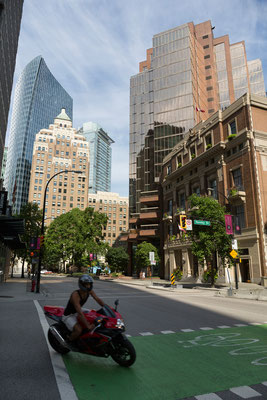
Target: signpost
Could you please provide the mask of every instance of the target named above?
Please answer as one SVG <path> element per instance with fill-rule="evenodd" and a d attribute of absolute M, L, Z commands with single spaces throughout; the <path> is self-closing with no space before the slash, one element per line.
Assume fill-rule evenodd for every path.
<path fill-rule="evenodd" d="M 152 281 L 153 273 L 153 265 L 155 265 L 155 253 L 153 252 L 149 252 L 149 257 L 151 268 L 151 284 L 153 287 L 153 279 Z"/>

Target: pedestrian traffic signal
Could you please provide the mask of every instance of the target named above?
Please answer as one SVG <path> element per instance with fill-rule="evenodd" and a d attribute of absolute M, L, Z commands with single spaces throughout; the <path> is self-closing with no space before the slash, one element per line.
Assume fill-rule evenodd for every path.
<path fill-rule="evenodd" d="M 180 215 L 180 226 L 182 229 L 186 229 L 187 227 L 187 221 L 186 223 L 187 218 L 186 215 Z"/>
<path fill-rule="evenodd" d="M 32 258 L 36 258 L 40 255 L 39 254 L 38 250 L 34 250 L 30 251 L 30 257 Z"/>
<path fill-rule="evenodd" d="M 32 237 L 30 240 L 30 250 L 35 250 L 37 247 L 37 239 L 36 237 Z"/>

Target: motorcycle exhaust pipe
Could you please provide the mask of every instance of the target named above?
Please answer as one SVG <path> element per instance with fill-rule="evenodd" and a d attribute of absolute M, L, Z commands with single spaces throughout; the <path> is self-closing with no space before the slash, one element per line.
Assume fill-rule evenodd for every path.
<path fill-rule="evenodd" d="M 59 343 L 65 347 L 69 347 L 68 346 L 66 342 L 62 336 L 54 326 L 50 326 L 49 330 L 58 341 Z"/>

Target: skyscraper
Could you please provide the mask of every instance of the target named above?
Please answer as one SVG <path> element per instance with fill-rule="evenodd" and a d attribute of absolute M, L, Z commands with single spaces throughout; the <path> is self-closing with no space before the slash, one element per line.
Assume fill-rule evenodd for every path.
<path fill-rule="evenodd" d="M 130 120 L 129 205 L 130 213 L 140 213 L 140 193 L 155 189 L 161 172 L 163 159 L 188 130 L 192 128 L 200 121 L 206 119 L 220 108 L 224 109 L 243 94 L 249 92 L 265 96 L 265 90 L 262 69 L 260 60 L 247 61 L 244 41 L 230 45 L 228 34 L 215 39 L 213 34 L 214 28 L 209 20 L 197 25 L 188 23 L 153 36 L 153 48 L 147 50 L 147 59 L 139 64 L 139 74 L 131 77 L 130 86 Z M 149 149 L 144 142 L 151 142 Z M 151 153 L 148 157 L 148 149 Z"/>
<path fill-rule="evenodd" d="M 79 131 L 80 134 L 84 135 L 89 144 L 90 154 L 90 161 L 89 184 L 89 193 L 95 193 L 98 191 L 106 192 L 110 192 L 111 188 L 111 157 L 112 153 L 111 144 L 114 142 L 102 128 L 96 123 L 91 122 L 83 123 L 83 127 Z"/>
<path fill-rule="evenodd" d="M 43 128 L 48 128 L 51 123 L 53 123 L 55 116 L 59 114 L 61 109 L 65 108 L 68 115 L 72 120 L 72 114 L 73 100 L 51 73 L 42 57 L 38 56 L 31 61 L 24 69 L 16 86 L 14 104 L 12 112 L 11 129 L 8 150 L 5 178 L 5 186 L 8 191 L 10 204 L 13 204 L 13 211 L 19 212 L 22 205 L 27 203 L 28 199 L 31 167 L 33 150 L 33 146 L 36 134 Z"/>
<path fill-rule="evenodd" d="M 62 173 L 55 176 L 51 181 L 47 189 L 45 209 L 45 214 L 48 224 L 59 215 L 66 213 L 76 207 L 83 210 L 87 207 L 88 201 L 89 152 L 89 146 L 84 136 L 80 135 L 72 126 L 72 122 L 63 108 L 59 115 L 55 117 L 54 122 L 46 129 L 42 129 L 37 134 L 34 141 L 32 163 L 29 196 L 29 202 L 35 202 L 42 210 L 46 182 L 53 176 L 61 171 L 70 170 L 80 171 L 83 174 L 67 173 Z"/>
<path fill-rule="evenodd" d="M 1 68 L 0 77 L 0 167 L 2 164 L 2 159 L 4 148 L 10 101 L 10 99 L 13 81 L 13 76 L 15 67 L 17 50 L 23 6 L 23 0 L 0 0 L 0 64 Z"/>

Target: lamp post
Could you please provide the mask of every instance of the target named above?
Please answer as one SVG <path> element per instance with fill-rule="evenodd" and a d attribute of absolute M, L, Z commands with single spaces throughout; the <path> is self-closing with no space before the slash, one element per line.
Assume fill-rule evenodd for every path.
<path fill-rule="evenodd" d="M 238 284 L 237 269 L 236 262 L 235 265 L 234 271 L 235 275 L 235 284 L 237 290 L 238 288 Z M 228 205 L 230 206 L 229 208 L 230 210 L 231 215 L 232 213 L 232 209 L 229 199 L 222 193 L 218 191 L 216 192 L 221 195 L 228 201 Z M 211 192 L 216 190 L 213 188 L 207 188 L 208 192 Z M 233 240 L 233 235 L 231 235 L 231 236 Z"/>
<path fill-rule="evenodd" d="M 47 181 L 44 194 L 43 205 L 42 223 L 41 226 L 41 236 L 45 235 L 44 234 L 44 228 L 45 214 L 45 210 L 46 194 L 48 186 L 51 180 L 56 176 L 60 174 L 68 173 L 73 172 L 73 173 L 82 174 L 82 171 L 68 170 L 64 170 L 55 174 Z M 41 246 L 40 251 L 38 263 L 37 275 L 36 288 L 36 293 L 39 293 L 40 291 L 40 284 L 41 270 L 42 252 L 43 246 Z"/>

